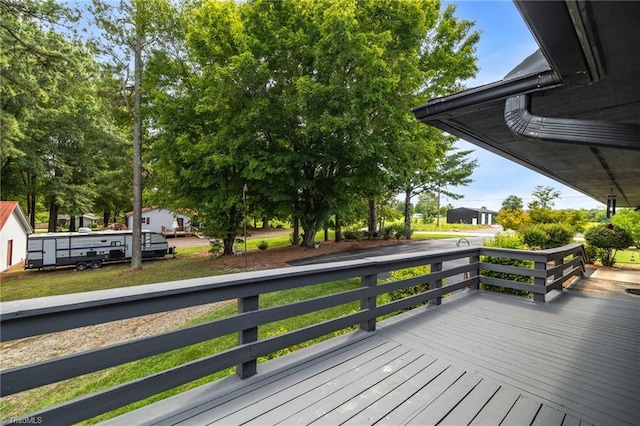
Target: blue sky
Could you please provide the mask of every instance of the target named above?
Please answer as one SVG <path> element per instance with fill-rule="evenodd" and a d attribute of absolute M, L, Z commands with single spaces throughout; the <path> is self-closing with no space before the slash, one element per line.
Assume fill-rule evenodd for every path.
<path fill-rule="evenodd" d="M 534 39 L 514 5 L 511 1 L 469 1 L 445 1 L 444 5 L 456 3 L 458 18 L 476 21 L 475 28 L 481 35 L 476 54 L 480 70 L 475 78 L 466 83 L 469 88 L 500 80 L 512 69 L 538 48 Z M 537 185 L 550 186 L 561 192 L 561 198 L 555 201 L 555 207 L 560 209 L 599 208 L 604 206 L 595 200 L 544 176 L 465 141 L 459 141 L 456 146 L 460 149 L 475 150 L 471 157 L 477 159 L 479 165 L 472 177 L 473 183 L 465 187 L 450 188 L 454 192 L 465 195 L 461 200 L 443 200 L 444 203 L 449 203 L 456 207 L 486 207 L 490 209 L 499 210 L 503 200 L 510 195 L 517 195 L 523 199 L 525 206 L 532 199 L 531 194 Z"/>

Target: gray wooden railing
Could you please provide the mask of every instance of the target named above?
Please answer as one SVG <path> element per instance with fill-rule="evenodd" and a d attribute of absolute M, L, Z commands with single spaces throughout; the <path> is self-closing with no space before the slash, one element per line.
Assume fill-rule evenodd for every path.
<path fill-rule="evenodd" d="M 584 272 L 584 252 L 581 245 L 574 244 L 557 249 L 540 251 L 527 251 L 480 247 L 397 255 L 317 265 L 249 272 L 172 282 L 0 303 L 0 340 L 7 341 L 220 301 L 238 299 L 238 314 L 229 317 L 153 336 L 140 338 L 98 349 L 5 370 L 0 373 L 1 395 L 5 396 L 163 353 L 232 333 L 238 333 L 238 345 L 234 348 L 52 407 L 10 421 L 18 422 L 31 418 L 47 424 L 69 424 L 84 420 L 234 366 L 239 376 L 243 378 L 257 373 L 257 358 L 274 352 L 355 325 L 366 331 L 375 331 L 377 318 L 425 302 L 440 304 L 444 295 L 465 288 L 478 288 L 482 284 L 529 291 L 536 301 L 544 301 L 545 294 L 554 289 L 561 290 L 563 281 Z M 356 289 L 266 309 L 258 309 L 259 296 L 267 293 L 356 277 L 360 278 L 361 286 Z M 258 326 L 342 304 L 360 300 L 360 311 L 258 341 Z M 381 273 L 429 264 L 431 273 L 380 285 L 378 278 Z M 429 291 L 378 306 L 376 300 L 378 295 L 424 283 L 430 283 Z M 518 267 L 487 263 L 486 256 L 533 261 L 534 268 Z M 533 284 L 483 276 L 483 270 L 533 277 Z"/>

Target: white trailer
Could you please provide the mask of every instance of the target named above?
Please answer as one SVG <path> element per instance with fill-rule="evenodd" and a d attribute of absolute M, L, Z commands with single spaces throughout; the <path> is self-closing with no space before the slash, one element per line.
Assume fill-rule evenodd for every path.
<path fill-rule="evenodd" d="M 81 232 L 48 233 L 44 234 L 30 234 L 27 239 L 27 256 L 24 269 L 39 269 L 73 265 L 79 270 L 100 268 L 104 262 L 113 262 L 131 259 L 132 253 L 132 231 L 105 231 L 93 232 L 81 228 Z M 175 247 L 169 247 L 163 235 L 143 229 L 142 234 L 142 259 L 161 258 L 168 254 L 175 254 Z"/>

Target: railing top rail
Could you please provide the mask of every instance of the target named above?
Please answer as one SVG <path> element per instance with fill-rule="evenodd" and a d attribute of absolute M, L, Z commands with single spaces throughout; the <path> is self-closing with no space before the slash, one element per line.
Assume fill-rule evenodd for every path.
<path fill-rule="evenodd" d="M 58 312 L 109 306 L 133 302 L 208 291 L 218 288 L 226 288 L 259 282 L 262 284 L 286 279 L 289 280 L 303 277 L 326 276 L 334 272 L 343 272 L 352 277 L 366 275 L 364 269 L 371 269 L 371 274 L 383 269 L 390 270 L 396 265 L 400 269 L 413 260 L 420 260 L 422 264 L 427 259 L 436 259 L 444 257 L 449 259 L 463 257 L 478 250 L 478 248 L 456 249 L 383 256 L 336 262 L 247 272 L 136 286 L 21 300 L 0 303 L 0 322 L 18 318 Z"/>
<path fill-rule="evenodd" d="M 320 274 L 325 274 L 336 271 L 343 271 L 354 270 L 354 276 L 359 275 L 363 268 L 376 266 L 375 260 L 367 259 L 359 259 L 339 262 L 244 272 L 160 283 L 60 295 L 4 302 L 0 302 L 0 321 L 6 321 L 18 316 L 37 315 L 43 311 L 47 313 L 104 306 L 189 293 L 195 293 L 225 287 L 232 287 L 257 282 L 267 282 L 290 278 Z"/>

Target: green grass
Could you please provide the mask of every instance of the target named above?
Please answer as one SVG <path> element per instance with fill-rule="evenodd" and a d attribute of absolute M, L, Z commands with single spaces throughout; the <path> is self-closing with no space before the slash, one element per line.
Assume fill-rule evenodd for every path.
<path fill-rule="evenodd" d="M 629 248 L 631 249 L 617 251 L 615 257 L 615 262 L 614 266 L 617 264 L 631 264 L 640 265 L 640 249 L 634 248 Z"/>
<path fill-rule="evenodd" d="M 130 263 L 106 264 L 101 269 L 77 271 L 73 268 L 62 268 L 50 271 L 38 271 L 34 270 L 13 272 L 3 274 L 0 286 L 0 301 L 6 301 L 107 289 L 202 277 L 229 272 L 221 269 L 208 255 L 206 246 L 180 249 L 177 257 L 158 260 L 145 261 L 142 269 L 137 271 L 131 270 Z"/>

